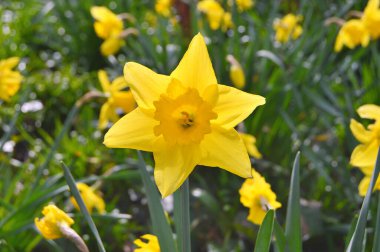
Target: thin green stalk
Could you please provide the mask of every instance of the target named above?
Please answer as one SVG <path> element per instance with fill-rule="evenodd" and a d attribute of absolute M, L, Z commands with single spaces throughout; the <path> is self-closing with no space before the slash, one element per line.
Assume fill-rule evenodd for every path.
<path fill-rule="evenodd" d="M 376 217 L 376 222 L 374 238 L 373 252 L 380 251 L 380 194 L 378 191 L 377 193 L 378 199 L 378 203 Z"/>
<path fill-rule="evenodd" d="M 178 241 L 178 245 L 179 251 L 184 252 L 191 252 L 191 240 L 190 223 L 189 188 L 189 183 L 187 178 L 182 186 L 174 193 L 174 217 L 175 225 L 177 233 Z"/>

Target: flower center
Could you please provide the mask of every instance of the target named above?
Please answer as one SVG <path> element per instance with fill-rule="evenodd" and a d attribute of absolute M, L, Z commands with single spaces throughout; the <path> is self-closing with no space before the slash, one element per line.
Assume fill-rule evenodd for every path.
<path fill-rule="evenodd" d="M 198 143 L 203 139 L 204 135 L 211 132 L 210 120 L 215 119 L 218 115 L 213 112 L 211 104 L 203 100 L 196 89 L 188 88 L 180 91 L 179 94 L 175 95 L 169 89 L 167 93 L 161 95 L 159 100 L 154 103 L 156 110 L 153 118 L 161 123 L 154 128 L 154 132 L 156 136 L 163 135 L 165 141 L 171 144 L 178 144 L 182 145 L 194 143 Z"/>

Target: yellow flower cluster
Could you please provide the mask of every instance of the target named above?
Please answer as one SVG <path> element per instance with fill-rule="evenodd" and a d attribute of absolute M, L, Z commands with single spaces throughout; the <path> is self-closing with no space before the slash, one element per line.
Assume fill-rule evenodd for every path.
<path fill-rule="evenodd" d="M 236 4 L 238 8 L 238 11 L 241 12 L 248 10 L 253 7 L 254 3 L 254 1 L 252 0 L 236 0 Z"/>
<path fill-rule="evenodd" d="M 104 93 L 107 97 L 107 101 L 103 105 L 101 108 L 98 126 L 101 129 L 105 129 L 109 121 L 116 122 L 119 118 L 117 111 L 118 107 L 122 109 L 124 113 L 128 113 L 134 109 L 136 105 L 135 101 L 133 98 L 131 91 L 122 91 L 128 86 L 123 76 L 118 77 L 110 83 L 107 74 L 103 69 L 98 72 L 98 77 Z"/>
<path fill-rule="evenodd" d="M 172 5 L 172 0 L 156 0 L 155 7 L 156 12 L 161 15 L 165 17 L 169 17 L 171 13 L 170 9 Z"/>
<path fill-rule="evenodd" d="M 380 15 L 379 0 L 369 0 L 367 5 L 361 18 L 359 19 L 353 19 L 348 21 L 343 24 L 337 36 L 334 48 L 335 52 L 340 52 L 343 48 L 345 46 L 352 49 L 359 45 L 366 47 L 369 43 L 371 39 L 378 39 L 380 36 Z"/>
<path fill-rule="evenodd" d="M 63 211 L 54 205 L 49 205 L 44 207 L 42 214 L 45 216 L 41 219 L 35 218 L 35 224 L 37 228 L 46 239 L 57 239 L 63 237 L 63 234 L 60 228 L 64 226 L 70 227 L 75 221 L 71 218 Z"/>
<path fill-rule="evenodd" d="M 15 95 L 19 89 L 22 79 L 23 79 L 20 73 L 17 71 L 11 70 L 18 65 L 20 59 L 17 57 L 13 57 L 8 59 L 0 61 L 0 99 L 1 99 L 5 101 L 9 101 L 11 97 Z"/>
<path fill-rule="evenodd" d="M 147 241 L 148 242 L 144 242 L 144 241 L 140 239 L 136 239 L 134 242 L 135 245 L 139 247 L 135 249 L 134 252 L 160 252 L 160 248 L 158 240 L 156 236 L 150 234 L 146 234 L 140 237 L 141 238 Z"/>
<path fill-rule="evenodd" d="M 350 164 L 359 168 L 363 172 L 365 176 L 360 183 L 359 188 L 359 194 L 363 196 L 365 195 L 369 185 L 371 176 L 375 165 L 378 149 L 380 146 L 380 106 L 372 104 L 368 104 L 362 106 L 357 109 L 357 112 L 361 118 L 374 120 L 374 123 L 368 125 L 367 128 L 355 120 L 351 118 L 350 128 L 352 132 L 355 137 L 360 143 L 354 150 L 351 156 Z M 375 190 L 380 190 L 380 180 L 378 179 L 375 186 Z"/>
<path fill-rule="evenodd" d="M 302 19 L 303 17 L 299 15 L 295 15 L 290 13 L 290 14 L 285 15 L 282 19 L 275 19 L 273 23 L 273 27 L 276 32 L 275 37 L 276 42 L 284 43 L 288 42 L 291 39 L 295 40 L 296 39 L 302 34 L 303 30 L 301 26 L 299 23 Z"/>
<path fill-rule="evenodd" d="M 101 38 L 105 40 L 102 44 L 100 49 L 102 54 L 106 56 L 112 55 L 118 52 L 125 42 L 122 38 L 123 27 L 123 23 L 121 19 L 111 11 L 107 8 L 102 6 L 95 6 L 91 8 L 91 14 L 96 21 L 94 24 L 94 28 L 97 35 Z"/>
<path fill-rule="evenodd" d="M 261 225 L 266 213 L 270 209 L 277 209 L 281 207 L 281 203 L 276 201 L 276 195 L 271 189 L 271 187 L 259 173 L 252 169 L 253 178 L 246 179 L 239 191 L 240 195 L 240 200 L 242 204 L 246 207 L 250 209 L 247 219 L 254 223 L 254 224 Z"/>
<path fill-rule="evenodd" d="M 203 0 L 198 3 L 197 8 L 199 11 L 204 13 L 207 17 L 209 24 L 209 25 L 212 30 L 217 30 L 220 28 L 224 31 L 225 31 L 233 26 L 232 17 L 230 12 L 226 12 L 220 4 L 220 3 L 215 0 Z"/>
<path fill-rule="evenodd" d="M 86 207 L 90 214 L 94 210 L 92 209 L 96 208 L 98 212 L 102 214 L 105 213 L 105 203 L 103 199 L 96 193 L 94 189 L 83 183 L 77 183 L 76 185 L 80 193 Z M 71 197 L 70 200 L 74 206 L 75 208 L 79 210 L 79 207 L 74 197 Z"/>

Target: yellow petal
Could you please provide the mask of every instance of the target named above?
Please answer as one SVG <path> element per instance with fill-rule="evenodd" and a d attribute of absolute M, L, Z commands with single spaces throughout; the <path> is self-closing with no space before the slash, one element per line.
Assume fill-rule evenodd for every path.
<path fill-rule="evenodd" d="M 94 29 L 98 37 L 103 38 L 101 39 L 106 39 L 110 36 L 110 32 L 107 26 L 106 27 L 103 23 L 99 22 L 95 22 L 94 25 Z"/>
<path fill-rule="evenodd" d="M 378 149 L 379 147 L 376 141 L 374 141 L 368 144 L 361 144 L 356 147 L 352 153 L 350 162 L 352 166 L 360 167 L 373 166 L 375 165 Z"/>
<path fill-rule="evenodd" d="M 187 51 L 177 67 L 171 74 L 171 76 L 181 81 L 183 85 L 197 89 L 199 93 L 203 93 L 204 89 L 209 85 L 213 84 L 217 84 L 217 82 L 210 58 L 207 49 L 206 45 L 202 36 L 199 32 L 191 42 Z"/>
<path fill-rule="evenodd" d="M 108 102 L 107 102 L 103 104 L 101 108 L 100 113 L 99 119 L 98 126 L 99 129 L 103 129 L 107 126 L 110 116 L 109 114 L 113 112 L 111 110 L 110 112 L 110 107 Z"/>
<path fill-rule="evenodd" d="M 222 128 L 217 127 L 213 127 L 212 133 L 205 135 L 204 139 L 201 143 L 202 151 L 204 151 L 203 158 L 199 164 L 214 167 L 219 167 L 237 175 L 246 178 L 251 177 L 251 165 L 250 160 L 243 142 L 238 133 L 233 129 L 226 130 Z"/>
<path fill-rule="evenodd" d="M 107 8 L 102 6 L 94 6 L 92 7 L 91 7 L 90 11 L 93 18 L 100 21 L 104 20 L 108 18 L 116 16 L 116 15 Z"/>
<path fill-rule="evenodd" d="M 119 77 L 118 77 L 112 81 L 111 87 L 112 91 L 120 91 L 127 87 L 128 86 L 126 81 L 124 77 L 125 76 L 121 76 Z"/>
<path fill-rule="evenodd" d="M 257 106 L 265 104 L 265 98 L 261 96 L 247 93 L 234 88 L 223 85 L 218 85 L 219 93 L 218 102 L 212 110 L 218 114 L 218 118 L 211 122 L 221 126 L 227 129 L 235 127 L 239 123 L 249 116 L 254 110 Z"/>
<path fill-rule="evenodd" d="M 360 197 L 361 196 L 365 196 L 369 186 L 371 177 L 369 176 L 365 176 L 361 181 L 359 184 L 358 188 L 359 192 Z"/>
<path fill-rule="evenodd" d="M 101 48 L 100 48 L 102 55 L 107 56 L 116 54 L 124 44 L 124 42 L 122 39 L 116 38 L 108 38 L 108 39 L 104 41 L 101 45 Z"/>
<path fill-rule="evenodd" d="M 13 57 L 9 58 L 5 60 L 1 60 L 0 63 L 0 68 L 1 70 L 5 69 L 9 69 L 9 70 L 17 66 L 20 60 L 20 58 L 18 57 Z"/>
<path fill-rule="evenodd" d="M 367 104 L 362 106 L 357 109 L 357 112 L 361 118 L 371 119 L 378 120 L 380 119 L 380 106 L 379 106 L 372 104 Z"/>
<path fill-rule="evenodd" d="M 132 111 L 136 107 L 135 104 L 136 104 L 132 94 L 130 91 L 121 91 L 113 94 L 113 98 L 114 104 L 117 108 L 118 107 L 122 108 L 125 113 L 128 113 Z"/>
<path fill-rule="evenodd" d="M 159 150 L 154 152 L 155 167 L 154 172 L 154 177 L 158 188 L 162 196 L 165 197 L 171 194 L 178 189 L 190 174 L 193 170 L 196 165 L 200 161 L 201 153 L 200 148 L 196 145 L 189 145 L 183 146 L 169 145 L 161 142 Z"/>
<path fill-rule="evenodd" d="M 110 82 L 108 78 L 108 76 L 106 72 L 107 71 L 101 70 L 99 70 L 98 73 L 98 78 L 102 87 L 103 91 L 107 92 L 110 91 Z"/>
<path fill-rule="evenodd" d="M 110 129 L 106 134 L 104 139 L 104 143 L 107 147 L 114 148 L 126 148 L 137 149 L 147 151 L 153 151 L 153 144 L 157 137 L 154 134 L 153 129 L 158 123 L 157 121 L 143 113 L 140 108 L 137 108 L 131 112 L 123 117 L 113 125 Z"/>
<path fill-rule="evenodd" d="M 154 109 L 153 102 L 159 100 L 160 95 L 165 92 L 171 80 L 169 76 L 157 74 L 148 68 L 137 63 L 133 62 L 127 62 L 124 68 L 124 75 L 127 82 L 130 87 L 134 97 L 139 106 L 145 109 Z"/>
<path fill-rule="evenodd" d="M 372 138 L 373 137 L 373 133 L 370 131 L 365 129 L 364 126 L 355 120 L 353 119 L 351 119 L 350 124 L 350 128 L 353 134 L 358 141 L 362 143 L 368 143 Z"/>
<path fill-rule="evenodd" d="M 217 102 L 219 95 L 218 85 L 216 84 L 212 85 L 209 85 L 204 91 L 202 95 L 202 98 L 213 106 L 215 106 Z"/>

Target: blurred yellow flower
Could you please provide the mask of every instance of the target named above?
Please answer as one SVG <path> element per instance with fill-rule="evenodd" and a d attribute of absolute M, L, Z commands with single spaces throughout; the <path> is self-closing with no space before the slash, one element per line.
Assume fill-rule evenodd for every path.
<path fill-rule="evenodd" d="M 232 21 L 231 14 L 229 13 L 225 13 L 225 12 L 221 5 L 215 0 L 203 0 L 199 2 L 198 1 L 197 9 L 202 12 L 206 14 L 209 24 L 209 25 L 212 30 L 216 30 L 222 27 L 224 31 L 231 27 L 232 27 Z"/>
<path fill-rule="evenodd" d="M 146 234 L 140 237 L 141 238 L 147 241 L 148 242 L 144 242 L 144 241 L 140 239 L 136 239 L 134 242 L 135 245 L 139 247 L 135 249 L 134 252 L 160 252 L 160 248 L 158 240 L 159 239 L 155 236 L 150 234 Z"/>
<path fill-rule="evenodd" d="M 350 128 L 354 136 L 360 143 L 353 151 L 351 155 L 350 164 L 354 166 L 359 168 L 365 174 L 365 178 L 361 182 L 359 186 L 359 191 L 360 195 L 364 196 L 368 187 L 370 178 L 372 174 L 374 168 L 379 147 L 380 147 L 380 106 L 372 104 L 368 104 L 358 107 L 357 112 L 361 118 L 370 119 L 374 120 L 374 123 L 370 124 L 366 128 L 360 123 L 353 119 L 351 119 Z M 376 184 L 375 189 L 380 189 L 379 180 L 377 180 Z"/>
<path fill-rule="evenodd" d="M 254 1 L 252 0 L 236 0 L 236 4 L 238 8 L 238 11 L 241 12 L 248 10 L 253 7 L 254 3 Z"/>
<path fill-rule="evenodd" d="M 239 131 L 240 136 L 242 139 L 245 145 L 249 155 L 257 159 L 261 159 L 262 157 L 262 155 L 258 150 L 256 146 L 256 138 L 253 136 L 249 134 L 241 133 Z"/>
<path fill-rule="evenodd" d="M 98 212 L 102 214 L 105 213 L 105 203 L 103 199 L 97 194 L 93 188 L 83 183 L 77 183 L 76 185 L 80 193 L 86 207 L 90 214 L 94 210 L 92 209 L 96 208 Z M 70 197 L 70 200 L 76 209 L 80 209 L 74 197 Z"/>
<path fill-rule="evenodd" d="M 155 163 L 154 178 L 163 198 L 172 193 L 181 186 L 197 164 L 215 167 L 220 167 L 245 178 L 251 176 L 250 160 L 242 140 L 234 127 L 251 114 L 256 107 L 265 103 L 265 98 L 260 96 L 246 93 L 234 88 L 218 84 L 204 40 L 200 33 L 193 38 L 187 51 L 177 67 L 169 76 L 158 74 L 143 66 L 134 62 L 130 62 L 125 65 L 124 71 L 125 77 L 139 107 L 122 118 L 112 126 L 105 136 L 104 143 L 107 147 L 116 148 L 130 148 L 153 152 Z"/>
<path fill-rule="evenodd" d="M 302 16 L 298 15 L 297 16 L 293 14 L 287 14 L 281 19 L 275 19 L 274 24 L 273 22 L 273 27 L 276 31 L 275 40 L 281 43 L 285 43 L 289 41 L 291 39 L 295 40 L 296 39 L 302 34 L 303 30 L 299 23 L 302 19 Z"/>
<path fill-rule="evenodd" d="M 103 104 L 101 108 L 98 126 L 101 129 L 105 129 L 109 121 L 116 122 L 119 118 L 119 117 L 116 111 L 120 107 L 125 113 L 129 113 L 131 111 L 135 108 L 136 104 L 131 91 L 121 91 L 128 86 L 123 76 L 116 78 L 111 84 L 108 78 L 107 74 L 103 69 L 98 72 L 98 77 L 105 95 L 108 97 L 107 102 Z"/>
<path fill-rule="evenodd" d="M 21 74 L 17 71 L 12 70 L 12 68 L 16 67 L 18 64 L 20 59 L 17 57 L 12 57 L 10 58 L 5 60 L 1 60 L 0 63 L 0 99 L 4 100 L 5 101 L 9 101 L 10 98 L 16 94 L 20 87 L 21 82 L 23 78 L 22 78 Z"/>
<path fill-rule="evenodd" d="M 254 224 L 261 225 L 266 213 L 270 209 L 277 209 L 281 207 L 281 203 L 276 201 L 276 195 L 271 189 L 271 187 L 259 173 L 252 169 L 253 178 L 246 179 L 239 191 L 240 195 L 240 200 L 242 204 L 250 209 L 247 219 L 254 223 Z"/>
<path fill-rule="evenodd" d="M 155 7 L 156 12 L 161 15 L 165 17 L 169 17 L 170 15 L 170 9 L 172 5 L 172 0 L 156 0 Z"/>
<path fill-rule="evenodd" d="M 228 60 L 231 65 L 230 67 L 230 71 L 229 75 L 233 85 L 238 88 L 242 90 L 245 86 L 245 77 L 244 72 L 240 64 L 236 59 L 235 57 L 231 55 L 227 55 L 227 62 Z"/>
<path fill-rule="evenodd" d="M 97 35 L 101 38 L 105 40 L 101 46 L 101 53 L 105 56 L 112 55 L 119 51 L 122 46 L 123 46 L 125 42 L 122 38 L 123 27 L 123 23 L 121 19 L 115 14 L 107 8 L 102 6 L 95 6 L 91 8 L 91 14 L 96 21 L 94 24 L 94 28 Z"/>
<path fill-rule="evenodd" d="M 63 237 L 61 229 L 63 226 L 70 227 L 75 221 L 71 218 L 63 211 L 54 205 L 49 205 L 44 207 L 42 214 L 45 216 L 41 219 L 35 218 L 35 224 L 37 228 L 46 239 L 55 239 Z"/>
<path fill-rule="evenodd" d="M 223 16 L 222 27 L 222 31 L 224 31 L 224 32 L 233 27 L 232 17 L 230 12 L 225 12 Z"/>
<path fill-rule="evenodd" d="M 369 0 L 363 14 L 362 19 L 363 23 L 368 31 L 369 31 L 370 35 L 373 39 L 376 39 L 380 37 L 380 15 L 379 0 Z"/>
<path fill-rule="evenodd" d="M 341 27 L 336 39 L 334 48 L 335 52 L 339 52 L 342 50 L 343 46 L 346 46 L 351 49 L 355 48 L 356 46 L 361 45 L 365 47 L 369 44 L 370 40 L 370 35 L 364 24 L 361 20 L 357 19 L 353 19 L 344 23 L 342 27 Z"/>

